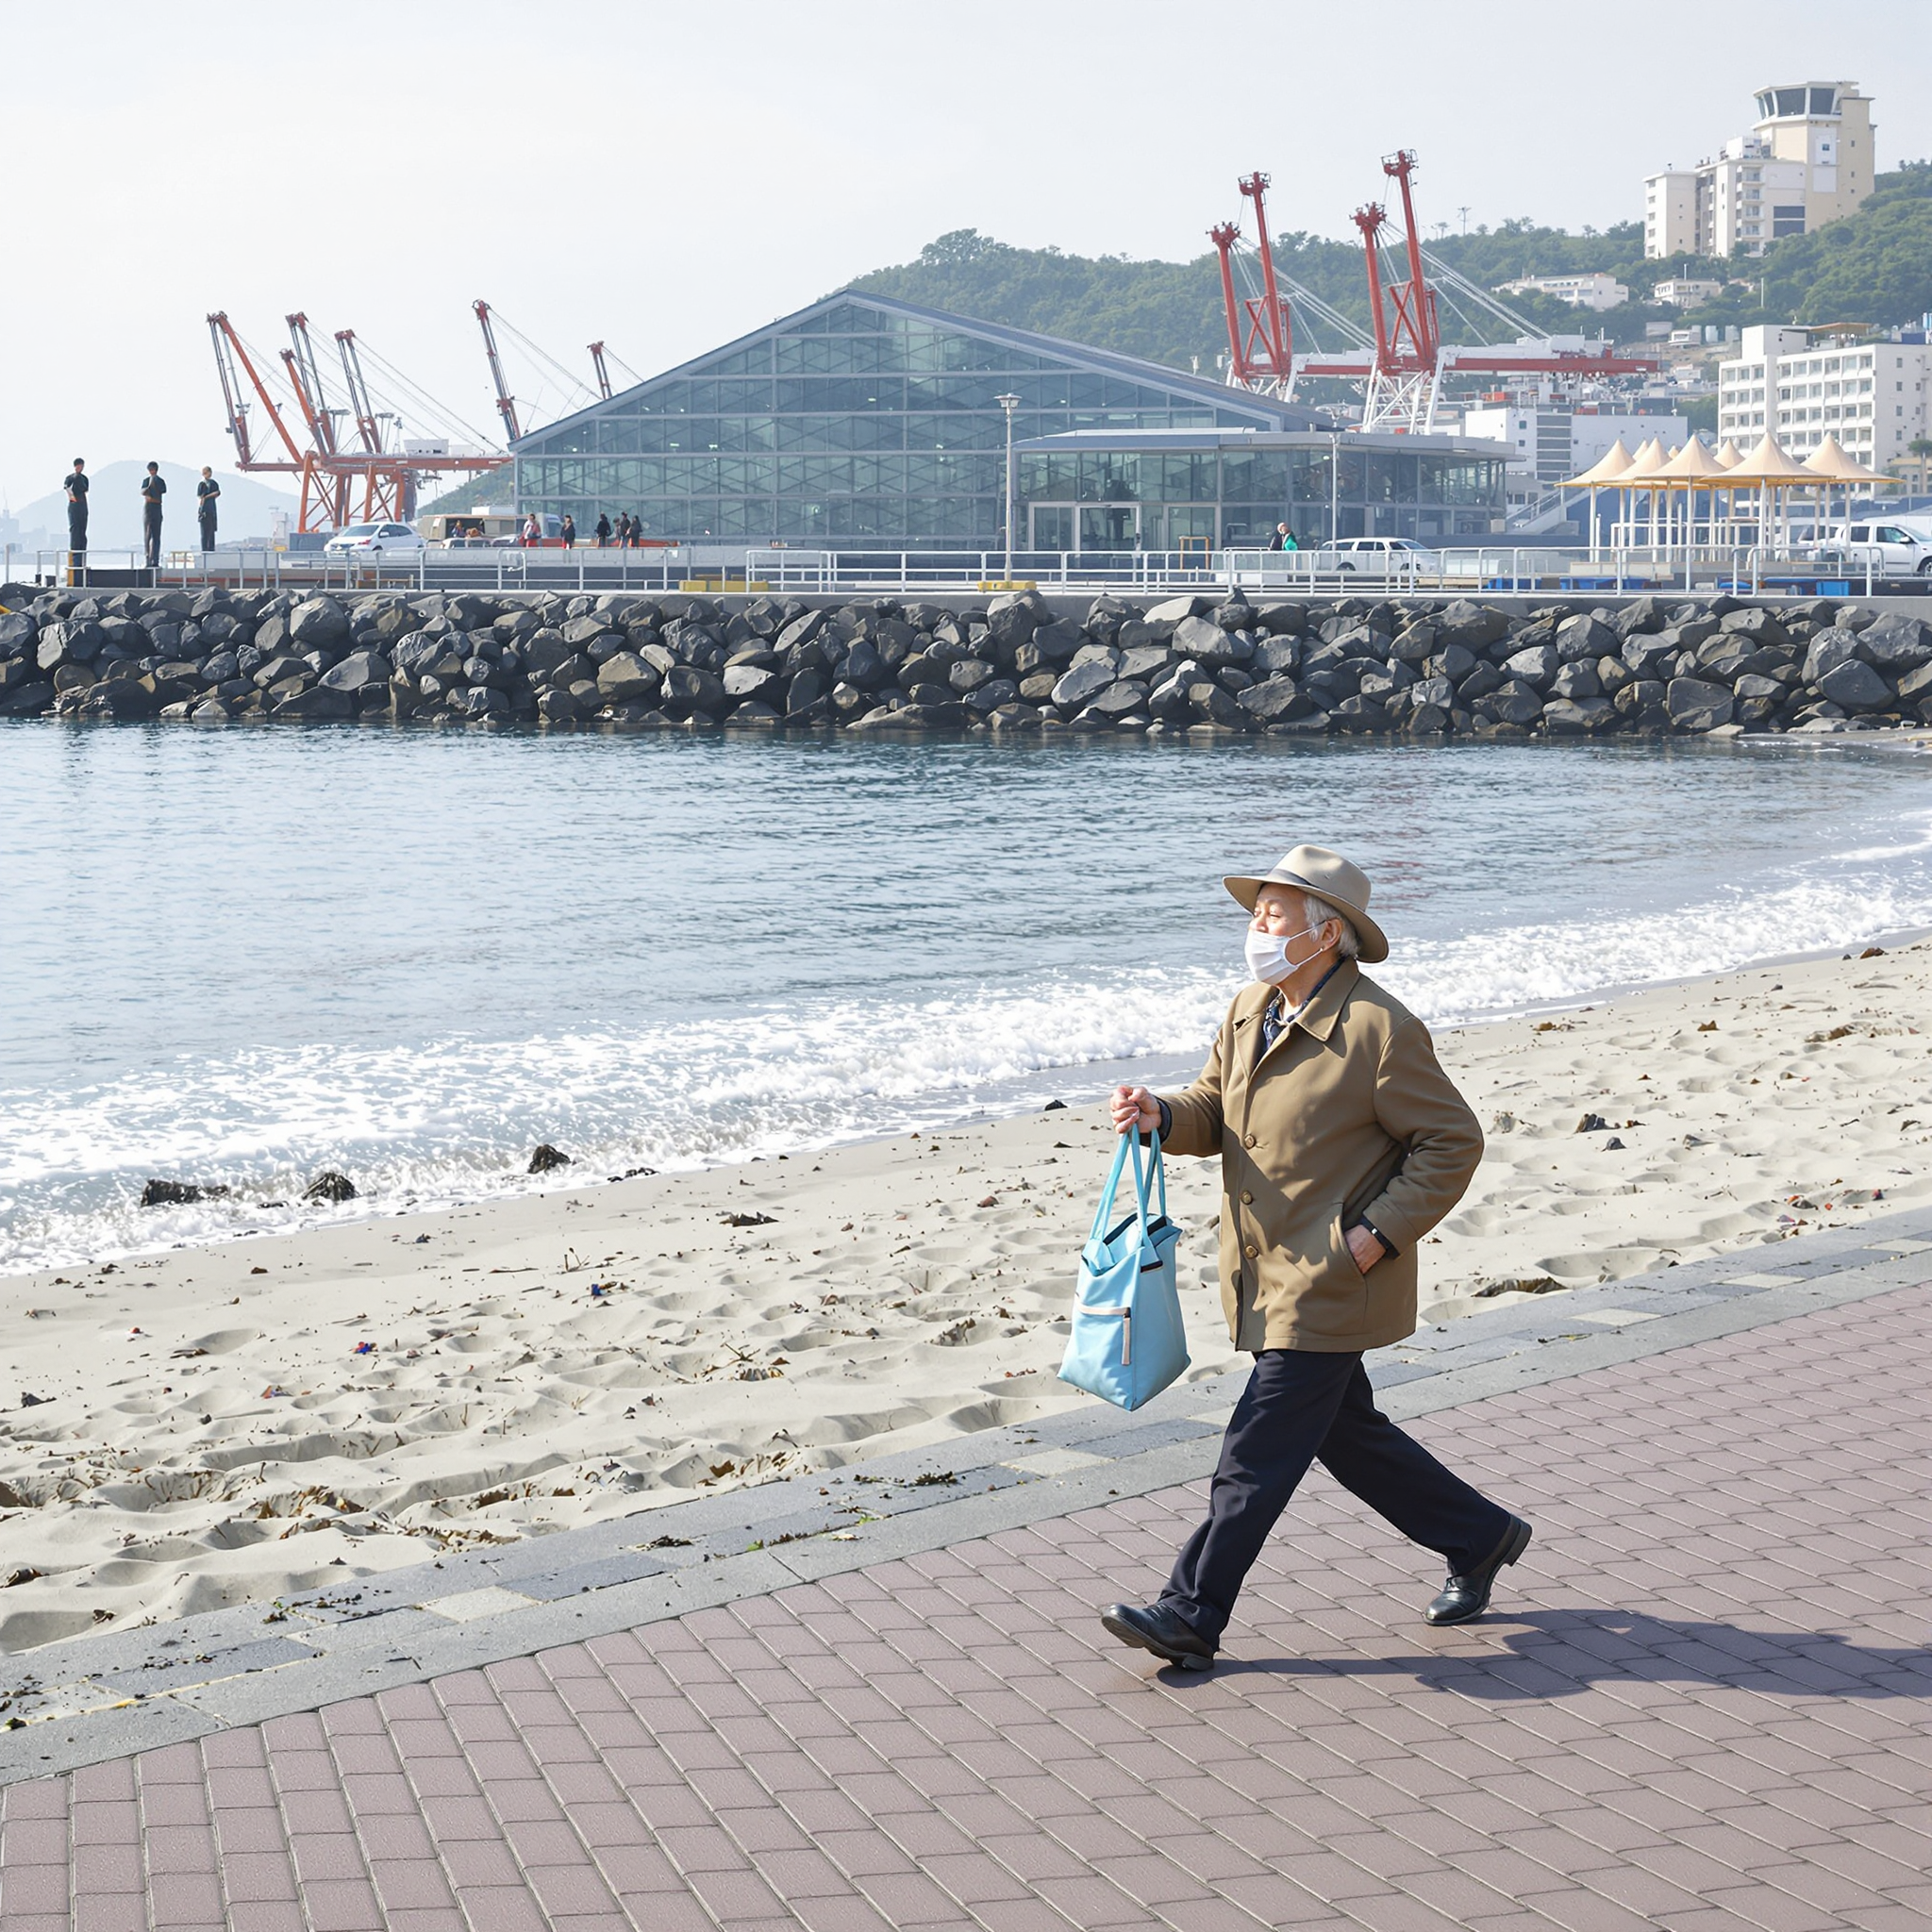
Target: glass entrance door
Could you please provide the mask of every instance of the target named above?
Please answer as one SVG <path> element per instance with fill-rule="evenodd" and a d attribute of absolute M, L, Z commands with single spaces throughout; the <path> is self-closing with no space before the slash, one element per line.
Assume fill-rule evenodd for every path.
<path fill-rule="evenodd" d="M 1141 509 L 1138 504 L 1124 503 L 1100 505 L 1035 503 L 1028 507 L 1031 550 L 1042 552 L 1105 552 L 1130 551 L 1141 547 Z"/>
<path fill-rule="evenodd" d="M 1036 552 L 1065 553 L 1074 549 L 1074 507 L 1071 505 L 1035 504 L 1030 507 L 1030 537 L 1026 548 Z"/>
<path fill-rule="evenodd" d="M 1079 536 L 1077 547 L 1083 552 L 1130 551 L 1140 548 L 1140 506 L 1129 503 L 1079 506 Z"/>

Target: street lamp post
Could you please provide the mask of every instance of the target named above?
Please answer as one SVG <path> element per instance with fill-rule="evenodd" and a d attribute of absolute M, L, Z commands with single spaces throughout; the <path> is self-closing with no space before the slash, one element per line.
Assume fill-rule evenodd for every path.
<path fill-rule="evenodd" d="M 1013 523 L 1015 511 L 1014 416 L 1022 399 L 1017 394 L 1004 393 L 995 398 L 1005 415 L 1006 445 L 1005 493 L 1003 517 L 1005 546 L 1004 582 L 1010 584 L 1013 576 Z"/>

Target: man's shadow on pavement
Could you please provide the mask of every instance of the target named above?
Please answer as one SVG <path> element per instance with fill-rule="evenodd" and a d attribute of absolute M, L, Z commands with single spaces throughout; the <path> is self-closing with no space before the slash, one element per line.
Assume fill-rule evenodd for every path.
<path fill-rule="evenodd" d="M 1441 1633 L 1447 1639 L 1466 1633 L 1502 1641 L 1507 1649 L 1383 1657 L 1354 1656 L 1338 1650 L 1320 1656 L 1222 1658 L 1210 1674 L 1163 1669 L 1161 1682 L 1176 1689 L 1241 1677 L 1407 1676 L 1423 1687 L 1491 1701 L 1543 1701 L 1579 1693 L 1600 1684 L 1639 1682 L 1719 1686 L 1786 1695 L 1923 1699 L 1932 1694 L 1932 1649 L 1865 1646 L 1832 1633 L 1754 1631 L 1724 1623 L 1674 1620 L 1612 1609 L 1552 1609 L 1500 1616 Z"/>

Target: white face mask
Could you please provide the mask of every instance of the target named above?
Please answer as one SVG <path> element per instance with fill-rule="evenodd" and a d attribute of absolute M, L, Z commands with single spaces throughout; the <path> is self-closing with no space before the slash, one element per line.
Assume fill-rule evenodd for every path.
<path fill-rule="evenodd" d="M 1320 955 L 1320 946 L 1305 959 L 1297 961 L 1289 957 L 1288 948 L 1291 941 L 1302 937 L 1317 937 L 1321 928 L 1306 926 L 1297 932 L 1281 938 L 1250 930 L 1243 944 L 1246 962 L 1253 978 L 1258 983 L 1279 985 Z"/>

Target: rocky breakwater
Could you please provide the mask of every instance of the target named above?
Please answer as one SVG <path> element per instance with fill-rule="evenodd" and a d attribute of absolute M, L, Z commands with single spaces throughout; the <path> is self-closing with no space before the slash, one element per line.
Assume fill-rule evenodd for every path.
<path fill-rule="evenodd" d="M 122 592 L 105 596 L 12 587 L 0 591 L 0 715 L 227 723 L 388 721 L 477 728 L 841 727 L 853 731 L 1130 732 L 1161 735 L 1583 737 L 1612 733 L 1820 732 L 1932 722 L 1932 629 L 1915 618 L 1826 601 L 1774 606 L 1642 598 L 1613 608 L 1560 602 L 1519 615 L 1467 600 L 1264 601 L 1194 594 L 1138 607 L 1103 595 L 1078 613 L 1057 612 L 1035 592 L 958 604 L 876 598 L 827 608 L 768 596 L 732 607 L 696 596 Z"/>

